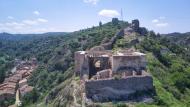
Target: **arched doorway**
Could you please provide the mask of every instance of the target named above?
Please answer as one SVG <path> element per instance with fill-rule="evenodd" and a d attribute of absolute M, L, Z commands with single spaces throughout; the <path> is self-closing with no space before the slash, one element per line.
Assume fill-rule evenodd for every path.
<path fill-rule="evenodd" d="M 97 72 L 103 70 L 111 68 L 110 64 L 109 59 L 108 57 L 91 57 L 89 61 L 89 79 L 93 76 L 97 74 Z"/>

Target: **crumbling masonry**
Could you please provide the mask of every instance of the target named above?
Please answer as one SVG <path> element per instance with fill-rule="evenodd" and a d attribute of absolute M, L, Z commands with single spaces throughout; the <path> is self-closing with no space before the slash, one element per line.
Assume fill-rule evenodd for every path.
<path fill-rule="evenodd" d="M 146 67 L 147 63 L 146 61 L 145 54 L 132 50 L 125 50 L 114 52 L 110 50 L 108 50 L 102 49 L 104 45 L 92 49 L 88 51 L 81 51 L 75 52 L 75 70 L 76 74 L 80 76 L 82 84 L 84 88 L 85 98 L 90 99 L 95 102 L 117 101 L 122 101 L 133 100 L 133 96 L 138 92 L 149 92 L 153 90 L 154 90 L 153 84 L 153 80 L 151 76 L 151 75 L 146 72 Z M 137 29 L 133 23 L 131 28 L 135 30 L 136 31 Z M 139 25 L 139 23 L 137 23 L 137 28 Z M 130 32 L 126 32 L 124 33 L 128 33 Z M 134 25 L 135 28 L 133 28 Z"/>

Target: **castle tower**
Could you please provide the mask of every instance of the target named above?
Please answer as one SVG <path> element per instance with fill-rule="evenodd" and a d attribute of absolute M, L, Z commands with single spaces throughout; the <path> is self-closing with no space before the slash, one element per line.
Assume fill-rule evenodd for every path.
<path fill-rule="evenodd" d="M 134 19 L 136 20 L 132 20 L 132 26 L 131 26 L 136 33 L 137 31 L 138 33 L 139 29 L 140 24 L 138 19 Z"/>

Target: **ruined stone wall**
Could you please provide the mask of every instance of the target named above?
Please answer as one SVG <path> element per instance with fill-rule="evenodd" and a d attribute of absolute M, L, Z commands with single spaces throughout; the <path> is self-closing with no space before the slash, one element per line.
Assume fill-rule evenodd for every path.
<path fill-rule="evenodd" d="M 86 97 L 89 99 L 91 99 L 96 102 L 117 101 L 126 101 L 130 99 L 131 98 L 130 94 L 131 95 L 138 91 L 138 92 L 143 91 L 149 91 L 154 89 L 153 84 L 153 80 L 151 76 L 133 76 L 128 78 L 120 79 L 116 80 L 116 79 L 103 80 L 91 81 L 87 81 L 85 84 Z"/>
<path fill-rule="evenodd" d="M 111 69 L 105 69 L 107 70 L 103 70 L 97 73 L 98 78 L 96 79 L 102 79 L 111 78 L 112 77 L 112 73 Z"/>
<path fill-rule="evenodd" d="M 80 54 L 80 52 L 75 52 L 75 57 L 74 55 L 75 59 L 75 72 L 78 73 L 80 72 L 82 64 L 84 61 L 84 54 Z"/>
<path fill-rule="evenodd" d="M 89 78 L 90 78 L 95 75 L 96 75 L 97 72 L 107 69 L 110 69 L 111 68 L 110 63 L 110 58 L 107 56 L 103 57 L 105 56 L 102 56 L 98 57 L 90 57 L 89 60 Z M 98 68 L 95 66 L 96 62 L 98 62 L 100 66 Z"/>
<path fill-rule="evenodd" d="M 114 42 L 115 43 L 117 39 L 124 36 L 124 30 L 120 30 L 117 34 L 116 32 L 116 35 L 111 38 L 110 42 L 103 44 L 100 46 L 104 47 L 105 50 L 111 50 L 113 47 Z"/>
<path fill-rule="evenodd" d="M 113 73 L 117 73 L 118 72 L 123 70 L 121 69 L 126 69 L 126 70 L 130 68 L 136 70 L 141 70 L 142 68 L 146 68 L 146 61 L 145 56 L 120 56 L 114 55 L 112 58 L 112 69 Z"/>
<path fill-rule="evenodd" d="M 83 63 L 81 63 L 82 65 L 81 66 L 80 73 L 80 77 L 84 79 L 88 79 L 89 77 L 89 68 L 90 70 L 89 65 L 89 56 L 85 55 L 84 58 Z"/>
<path fill-rule="evenodd" d="M 85 78 L 88 78 L 89 72 L 89 65 L 88 56 L 83 52 L 77 51 L 79 52 L 75 52 L 75 72 L 78 76 L 79 74 L 82 79 L 84 75 L 88 76 Z"/>

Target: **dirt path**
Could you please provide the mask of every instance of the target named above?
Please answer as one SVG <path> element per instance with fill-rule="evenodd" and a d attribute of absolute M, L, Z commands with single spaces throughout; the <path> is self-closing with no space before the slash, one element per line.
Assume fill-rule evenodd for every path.
<path fill-rule="evenodd" d="M 77 89 L 79 89 L 78 84 L 77 86 L 76 82 L 71 83 L 73 84 L 73 89 L 74 87 L 73 91 L 73 95 L 72 93 L 74 99 L 73 104 L 74 102 L 75 107 L 81 107 L 81 105 L 77 103 L 77 95 L 76 97 L 77 93 Z"/>
<path fill-rule="evenodd" d="M 16 98 L 15 105 L 17 106 L 21 106 L 22 104 L 20 100 L 20 93 L 19 88 L 16 93 Z"/>

